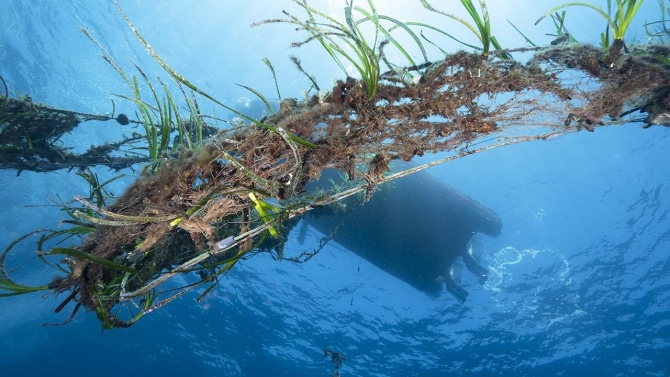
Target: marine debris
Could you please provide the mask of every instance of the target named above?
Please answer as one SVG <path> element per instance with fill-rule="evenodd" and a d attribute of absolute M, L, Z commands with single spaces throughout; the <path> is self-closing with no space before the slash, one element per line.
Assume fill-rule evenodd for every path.
<path fill-rule="evenodd" d="M 63 169 L 82 168 L 89 166 L 106 166 L 117 171 L 141 163 L 149 162 L 145 156 L 128 153 L 122 156 L 112 156 L 112 153 L 118 151 L 124 146 L 145 138 L 137 133 L 120 141 L 91 147 L 83 153 L 77 154 L 71 152 L 68 147 L 58 142 L 64 134 L 72 131 L 82 123 L 93 120 L 102 121 L 114 120 L 120 124 L 128 124 L 128 117 L 124 114 L 120 114 L 116 117 L 110 116 L 87 114 L 54 108 L 43 104 L 33 102 L 30 96 L 9 97 L 5 89 L 5 95 L 0 95 L 0 169 L 12 169 L 17 171 L 17 175 L 24 170 L 45 172 Z M 7 87 L 1 76 L 0 81 Z"/>
<path fill-rule="evenodd" d="M 90 196 L 63 203 L 71 227 L 55 231 L 37 231 L 39 258 L 64 258 L 56 266 L 57 276 L 45 286 L 28 287 L 10 277 L 5 266 L 15 242 L 0 255 L 0 295 L 12 295 L 44 290 L 67 296 L 56 312 L 74 302 L 73 316 L 80 307 L 95 312 L 105 328 L 129 327 L 141 317 L 193 289 L 209 283 L 204 295 L 239 261 L 262 251 L 284 260 L 283 239 L 294 217 L 362 192 L 368 199 L 381 184 L 432 165 L 498 147 L 534 140 L 548 140 L 564 134 L 634 121 L 667 125 L 670 111 L 670 65 L 662 58 L 670 55 L 670 48 L 659 39 L 657 44 L 630 45 L 621 52 L 567 41 L 543 47 L 488 50 L 450 52 L 438 61 L 415 62 L 409 58 L 405 67 L 384 63 L 393 46 L 404 56 L 392 33 L 408 32 L 423 51 L 423 43 L 412 30 L 421 29 L 421 23 L 403 23 L 377 13 L 371 0 L 368 10 L 348 5 L 343 24 L 310 7 L 306 1 L 295 1 L 306 13 L 306 22 L 286 12 L 286 18 L 258 23 L 289 22 L 308 34 L 306 40 L 297 44 L 320 42 L 332 58 L 355 64 L 362 78 L 347 77 L 336 82 L 327 92 L 314 93 L 303 99 L 284 98 L 277 113 L 260 120 L 238 113 L 243 123 L 219 129 L 208 138 L 201 130 L 208 125 L 197 109 L 196 96 L 234 110 L 199 89 L 167 65 L 127 19 L 134 33 L 174 80 L 196 94 L 183 95 L 192 112 L 192 129 L 187 130 L 172 97 L 163 85 L 169 100 L 156 99 L 156 107 L 136 98 L 147 149 L 148 167 L 115 203 L 104 206 L 104 184 L 92 184 Z M 7 95 L 0 99 L 1 167 L 39 171 L 95 165 L 122 168 L 138 156 L 113 156 L 100 152 L 104 161 L 71 159 L 64 148 L 54 146 L 58 136 L 88 119 L 85 115 L 61 111 Z M 326 191 L 304 191 L 307 183 L 317 179 L 326 168 L 338 169 L 355 184 Z M 390 175 L 386 173 L 391 162 L 444 151 L 453 153 L 447 158 Z M 159 292 L 160 285 L 175 275 L 197 271 L 201 279 L 174 293 Z M 86 236 L 72 247 L 45 246 L 71 236 Z M 482 23 L 477 34 L 482 43 L 493 43 L 489 25 Z M 358 25 L 371 22 L 375 35 L 364 36 Z M 520 52 L 533 55 L 523 62 L 511 58 Z M 109 55 L 104 55 L 113 67 L 123 73 Z M 132 89 L 131 78 L 122 74 Z M 197 143 L 190 135 L 200 135 Z"/>
<path fill-rule="evenodd" d="M 330 357 L 331 364 L 332 363 L 336 365 L 333 371 L 332 372 L 332 376 L 337 377 L 341 376 L 340 375 L 340 369 L 342 364 L 346 359 L 339 353 L 335 351 L 328 349 L 324 349 L 324 357 Z"/>

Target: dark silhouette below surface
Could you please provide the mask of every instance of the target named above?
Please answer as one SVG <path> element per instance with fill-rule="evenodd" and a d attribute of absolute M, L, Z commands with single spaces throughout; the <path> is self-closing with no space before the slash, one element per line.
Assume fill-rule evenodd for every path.
<path fill-rule="evenodd" d="M 496 213 L 425 172 L 418 172 L 382 185 L 374 193 L 369 202 L 363 204 L 361 195 L 344 200 L 345 209 L 329 207 L 313 210 L 305 216 L 303 226 L 310 225 L 327 235 L 338 227 L 333 240 L 390 274 L 431 295 L 439 295 L 444 285 L 459 301 L 464 302 L 468 293 L 456 284 L 450 273 L 451 267 L 458 257 L 462 257 L 468 269 L 477 276 L 480 282 L 485 283 L 489 272 L 477 262 L 469 252 L 468 242 L 477 231 L 490 236 L 498 236 L 502 227 L 502 221 Z M 336 171 L 326 171 L 317 184 L 326 189 L 330 178 L 340 183 L 342 179 Z"/>

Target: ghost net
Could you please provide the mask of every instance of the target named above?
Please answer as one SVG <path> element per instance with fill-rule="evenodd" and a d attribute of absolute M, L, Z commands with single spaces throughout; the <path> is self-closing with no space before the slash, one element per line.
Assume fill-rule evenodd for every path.
<path fill-rule="evenodd" d="M 202 284 L 211 283 L 205 294 L 240 260 L 265 250 L 282 260 L 284 237 L 297 217 L 314 208 L 328 205 L 360 192 L 368 199 L 379 184 L 432 165 L 497 147 L 534 140 L 552 139 L 576 131 L 595 131 L 597 127 L 641 120 L 646 126 L 670 123 L 670 67 L 655 57 L 670 55 L 670 49 L 664 45 L 630 46 L 630 53 L 613 56 L 593 46 L 566 43 L 546 47 L 496 51 L 487 56 L 478 53 L 456 52 L 439 61 L 379 73 L 374 92 L 370 90 L 370 80 L 349 78 L 337 82 L 331 89 L 302 99 L 284 98 L 276 114 L 241 125 L 220 130 L 196 148 L 177 147 L 158 158 L 111 206 L 102 207 L 81 196 L 64 205 L 71 217 L 72 233 L 87 235 L 80 245 L 71 248 L 57 247 L 43 251 L 39 255 L 64 255 L 62 273 L 44 287 L 25 287 L 11 280 L 4 268 L 0 269 L 3 284 L 18 291 L 43 290 L 69 294 L 57 311 L 73 300 L 76 304 L 73 314 L 81 307 L 97 313 L 105 328 L 128 327 L 143 316 Z M 306 184 L 319 178 L 325 168 L 340 170 L 354 184 L 325 191 L 305 192 Z M 448 158 L 395 174 L 387 174 L 391 162 L 439 152 L 451 152 Z M 157 288 L 173 276 L 197 270 L 201 279 L 164 298 Z M 139 310 L 128 315 L 118 310 L 129 302 L 138 302 Z M 525 64 L 514 60 L 509 54 L 524 52 L 533 55 Z M 167 68 L 173 78 L 209 98 L 172 70 Z M 647 113 L 646 117 L 632 118 L 631 114 Z M 3 263 L 11 245 L 0 258 Z M 70 235 L 62 231 L 55 236 Z M 379 59 L 383 52 L 374 52 Z"/>

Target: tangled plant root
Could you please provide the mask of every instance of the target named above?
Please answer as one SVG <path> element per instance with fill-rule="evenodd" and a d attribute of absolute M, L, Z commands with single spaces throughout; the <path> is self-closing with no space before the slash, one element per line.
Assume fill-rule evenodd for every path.
<path fill-rule="evenodd" d="M 670 111 L 668 67 L 650 58 L 652 53 L 667 52 L 666 46 L 647 46 L 610 64 L 601 50 L 591 46 L 564 45 L 534 50 L 534 56 L 526 65 L 510 60 L 482 60 L 481 56 L 458 51 L 441 61 L 423 66 L 420 80 L 410 85 L 395 73 L 385 73 L 372 100 L 361 82 L 351 78 L 337 83 L 326 97 L 311 96 L 303 101 L 284 99 L 279 112 L 263 121 L 280 131 L 276 133 L 253 125 L 241 130 L 223 130 L 198 150 L 185 151 L 177 158 L 167 158 L 153 174 L 140 177 L 106 212 L 98 211 L 97 217 L 105 219 L 133 218 L 132 225 L 96 223 L 94 232 L 77 250 L 133 269 L 130 273 L 86 259 L 70 259 L 71 274 L 57 278 L 48 286 L 56 292 L 74 292 L 67 298 L 96 313 L 107 327 L 127 327 L 144 314 L 169 302 L 181 293 L 156 302 L 155 287 L 177 273 L 200 270 L 201 283 L 213 281 L 240 260 L 258 250 L 274 251 L 283 258 L 281 233 L 291 227 L 288 219 L 314 207 L 336 201 L 357 190 L 323 194 L 302 192 L 307 182 L 317 179 L 325 168 L 336 168 L 354 179 L 366 182 L 356 191 L 365 190 L 369 197 L 375 186 L 389 177 L 384 175 L 393 159 L 411 160 L 414 156 L 447 151 L 455 152 L 453 159 L 474 152 L 468 148 L 479 142 L 483 150 L 520 141 L 542 139 L 584 129 L 591 131 L 601 125 L 629 122 L 619 115 L 636 110 L 659 113 Z M 120 302 L 143 298 L 145 306 L 129 321 L 112 314 Z M 315 149 L 296 144 L 283 131 L 315 143 Z M 280 234 L 276 239 L 263 230 L 277 229 Z"/>

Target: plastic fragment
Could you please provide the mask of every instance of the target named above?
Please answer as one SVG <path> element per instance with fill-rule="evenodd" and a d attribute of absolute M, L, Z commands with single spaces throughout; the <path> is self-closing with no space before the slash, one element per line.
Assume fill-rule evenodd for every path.
<path fill-rule="evenodd" d="M 228 237 L 216 243 L 216 249 L 219 250 L 224 249 L 232 245 L 236 242 L 233 235 Z"/>

